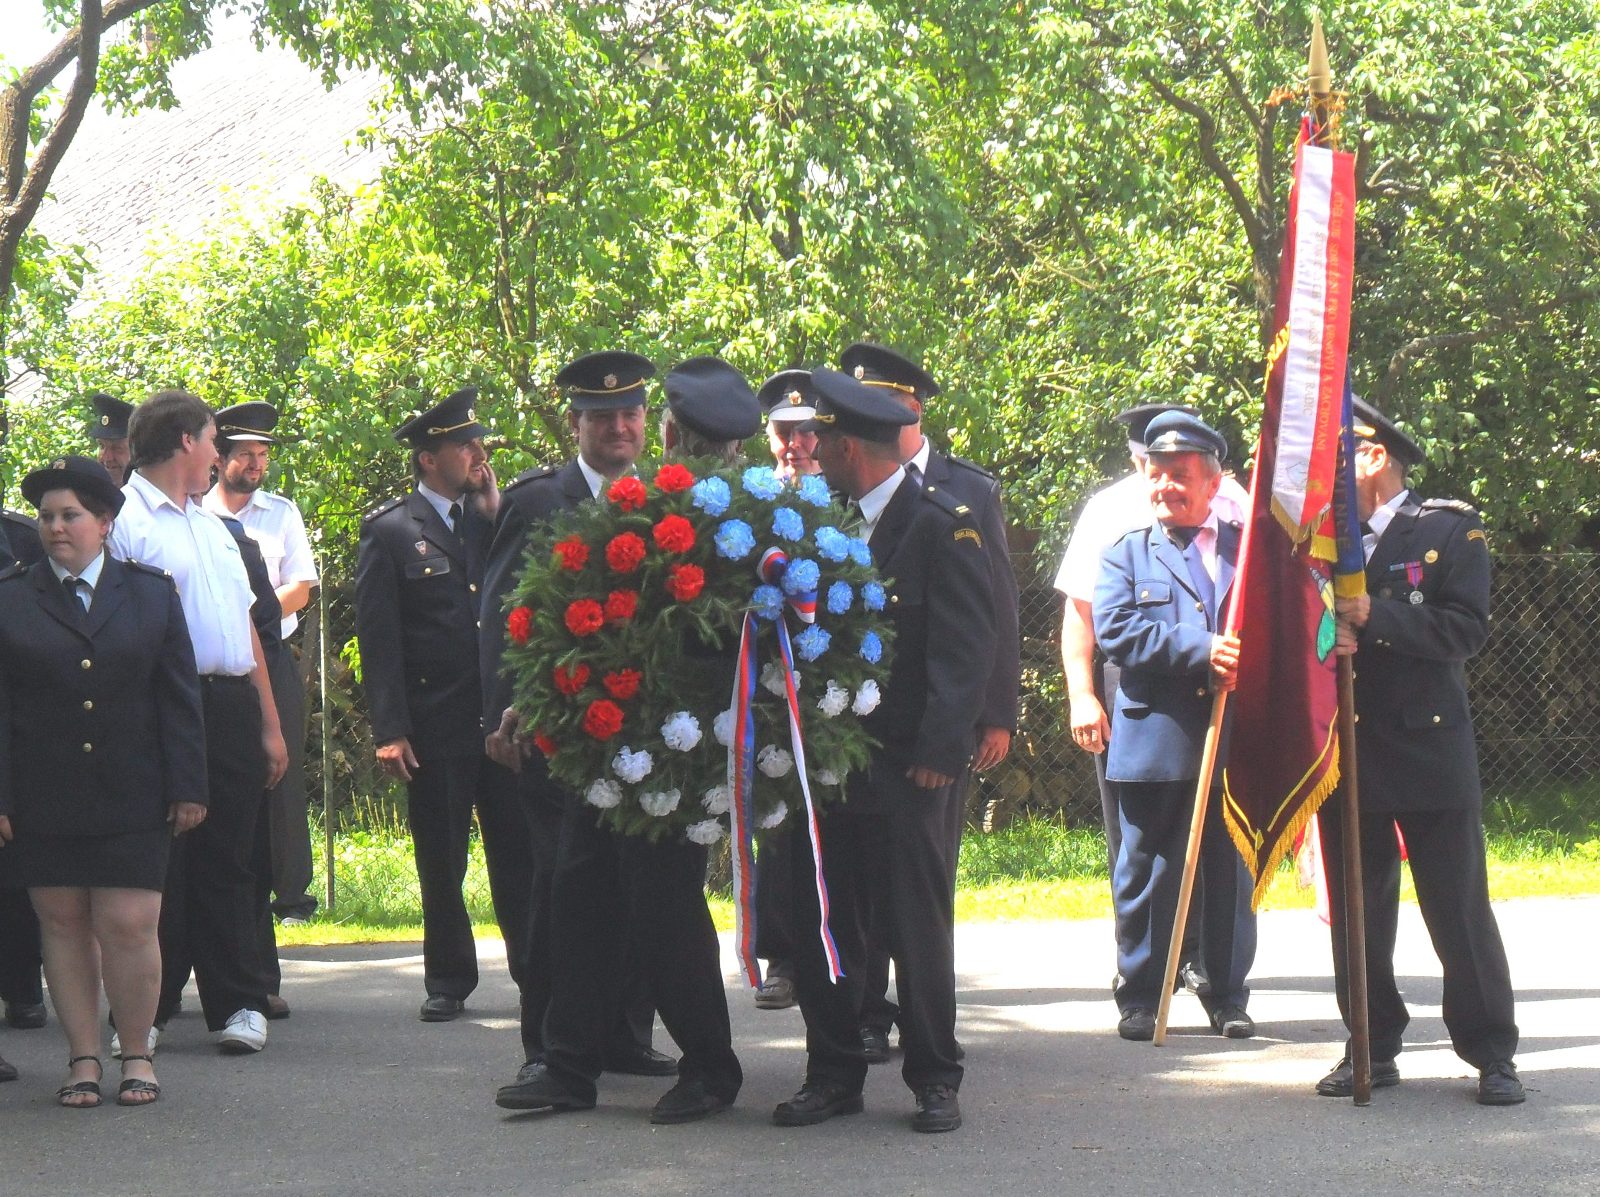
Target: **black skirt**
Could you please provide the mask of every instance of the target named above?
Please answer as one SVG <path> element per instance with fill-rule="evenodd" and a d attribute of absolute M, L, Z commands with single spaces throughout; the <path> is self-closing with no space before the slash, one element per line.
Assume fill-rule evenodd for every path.
<path fill-rule="evenodd" d="M 19 835 L 0 850 L 0 885 L 15 887 L 54 886 L 80 888 L 127 888 L 163 891 L 172 835 L 169 826 L 156 829 L 106 835 Z"/>

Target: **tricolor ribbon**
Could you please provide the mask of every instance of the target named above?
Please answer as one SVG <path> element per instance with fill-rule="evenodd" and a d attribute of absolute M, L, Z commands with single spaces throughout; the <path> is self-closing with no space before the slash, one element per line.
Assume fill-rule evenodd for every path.
<path fill-rule="evenodd" d="M 782 582 L 790 560 L 784 550 L 770 546 L 760 557 L 757 567 L 757 572 L 762 581 L 782 588 Z M 809 625 L 815 622 L 817 598 L 817 591 L 813 589 L 793 595 L 784 589 L 785 603 L 801 622 Z"/>

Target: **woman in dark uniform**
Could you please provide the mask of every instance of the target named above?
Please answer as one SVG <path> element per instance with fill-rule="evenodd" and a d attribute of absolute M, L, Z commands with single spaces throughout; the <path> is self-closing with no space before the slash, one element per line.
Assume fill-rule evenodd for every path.
<path fill-rule="evenodd" d="M 57 1094 L 63 1106 L 82 1108 L 100 1104 L 100 987 L 129 1046 L 147 1042 L 161 980 L 157 930 L 169 840 L 204 818 L 206 797 L 200 688 L 190 641 L 173 581 L 157 570 L 109 557 L 103 546 L 124 497 L 101 465 L 85 457 L 64 457 L 24 478 L 22 492 L 38 509 L 46 560 L 0 572 L 0 883 L 27 888 L 41 923 L 46 980 L 69 1046 L 69 1079 Z M 150 1054 L 123 1056 L 119 1105 L 147 1105 L 159 1096 Z"/>

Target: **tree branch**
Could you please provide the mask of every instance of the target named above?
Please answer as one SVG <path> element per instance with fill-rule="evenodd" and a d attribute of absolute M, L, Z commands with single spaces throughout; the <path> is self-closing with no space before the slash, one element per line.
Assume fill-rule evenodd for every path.
<path fill-rule="evenodd" d="M 1148 70 L 1145 74 L 1146 82 L 1166 103 L 1191 117 L 1196 123 L 1200 155 L 1206 166 L 1221 183 L 1243 224 L 1253 249 L 1259 253 L 1265 245 L 1268 233 L 1237 177 L 1221 156 L 1216 144 L 1217 128 L 1215 119 L 1205 107 L 1176 93 Z"/>

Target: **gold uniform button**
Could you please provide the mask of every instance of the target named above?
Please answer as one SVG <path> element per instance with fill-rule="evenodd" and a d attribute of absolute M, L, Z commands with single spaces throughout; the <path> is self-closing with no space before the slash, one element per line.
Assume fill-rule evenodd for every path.
<path fill-rule="evenodd" d="M 898 604 L 899 599 L 899 595 L 895 594 L 890 596 L 890 602 L 893 606 L 893 604 Z"/>
<path fill-rule="evenodd" d="M 1195 608 L 1197 612 L 1203 613 L 1205 610 L 1204 603 L 1197 601 L 1195 604 Z"/>
<path fill-rule="evenodd" d="M 80 668 L 84 670 L 88 670 L 92 668 L 92 661 L 89 659 L 83 659 L 80 663 Z"/>
<path fill-rule="evenodd" d="M 82 705 L 83 709 L 86 711 L 92 711 L 94 707 L 92 700 L 85 700 Z"/>
<path fill-rule="evenodd" d="M 423 571 L 424 575 L 431 575 L 432 571 L 432 567 L 425 567 Z"/>
<path fill-rule="evenodd" d="M 82 745 L 82 751 L 85 753 L 90 753 L 93 749 L 92 743 L 86 742 Z"/>
<path fill-rule="evenodd" d="M 469 583 L 469 591 L 472 593 L 477 593 L 478 589 L 477 584 L 473 583 Z"/>
<path fill-rule="evenodd" d="M 1437 715 L 1432 715 L 1432 721 L 1435 725 L 1441 723 L 1441 716 Z"/>
<path fill-rule="evenodd" d="M 1202 687 L 1197 689 L 1196 694 L 1200 697 L 1205 697 L 1208 692 L 1206 688 Z"/>

